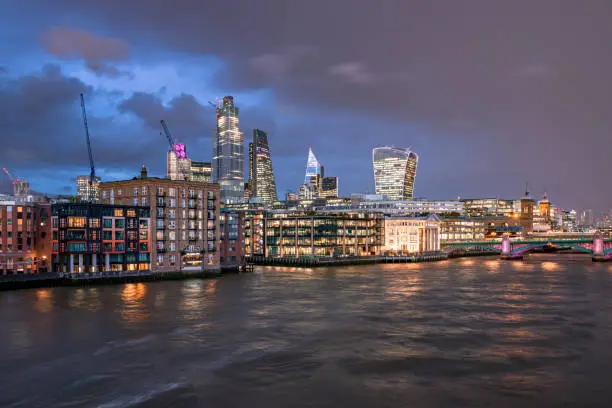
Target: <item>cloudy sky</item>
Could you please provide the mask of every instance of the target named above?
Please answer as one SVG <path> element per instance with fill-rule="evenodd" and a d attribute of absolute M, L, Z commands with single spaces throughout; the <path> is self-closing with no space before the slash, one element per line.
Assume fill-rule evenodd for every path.
<path fill-rule="evenodd" d="M 165 118 L 175 138 L 187 144 L 189 157 L 210 161 L 215 113 L 207 102 L 224 95 L 233 95 L 241 111 L 241 126 L 247 143 L 254 126 L 268 131 L 279 195 L 301 183 L 309 144 L 329 174 L 339 176 L 341 193 L 374 191 L 370 150 L 377 145 L 411 146 L 420 156 L 415 195 L 431 198 L 481 196 L 520 197 L 527 181 L 534 196 L 547 191 L 554 202 L 563 207 L 606 209 L 612 206 L 612 52 L 612 3 L 608 0 L 379 0 L 53 0 L 1 0 L 0 27 L 0 118 L 2 137 L 0 165 L 29 180 L 35 190 L 61 193 L 73 190 L 73 177 L 89 172 L 78 97 L 85 92 L 97 171 L 105 181 L 135 176 L 143 163 L 159 176 L 165 171 L 166 140 L 160 135 L 159 120 Z"/>

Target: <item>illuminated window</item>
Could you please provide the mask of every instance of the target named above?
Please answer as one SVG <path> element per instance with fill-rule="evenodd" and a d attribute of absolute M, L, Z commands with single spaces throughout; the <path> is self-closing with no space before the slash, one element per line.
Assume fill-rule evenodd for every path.
<path fill-rule="evenodd" d="M 68 217 L 68 227 L 71 228 L 84 228 L 86 224 L 86 218 L 84 217 Z"/>
<path fill-rule="evenodd" d="M 100 220 L 97 218 L 92 218 L 89 220 L 89 224 L 90 228 L 99 228 L 100 224 Z"/>
<path fill-rule="evenodd" d="M 130 217 L 135 217 L 136 215 L 136 213 L 134 209 L 131 209 L 127 210 L 127 216 Z"/>
<path fill-rule="evenodd" d="M 114 212 L 114 216 L 117 217 L 122 217 L 123 215 L 123 209 L 115 209 Z"/>

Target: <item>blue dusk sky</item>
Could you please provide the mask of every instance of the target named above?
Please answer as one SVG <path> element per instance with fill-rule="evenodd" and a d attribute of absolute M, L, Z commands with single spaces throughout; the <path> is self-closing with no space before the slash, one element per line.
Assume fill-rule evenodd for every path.
<path fill-rule="evenodd" d="M 279 196 L 302 183 L 309 145 L 329 175 L 338 175 L 341 195 L 374 191 L 370 150 L 379 145 L 410 147 L 420 155 L 415 195 L 439 200 L 461 197 L 521 197 L 526 181 L 537 198 L 547 191 L 553 203 L 565 208 L 593 208 L 601 212 L 612 205 L 612 141 L 612 58 L 609 42 L 612 37 L 612 2 L 605 0 L 578 1 L 562 0 L 463 0 L 308 0 L 100 0 L 3 0 L 0 16 L 0 116 L 2 139 L 0 166 L 29 181 L 35 190 L 52 193 L 74 193 L 74 176 L 89 172 L 78 94 L 85 93 L 97 173 L 105 180 L 132 178 L 145 164 L 153 175 L 164 175 L 167 142 L 160 134 L 159 121 L 165 118 L 175 138 L 186 144 L 189 157 L 210 162 L 216 115 L 207 102 L 231 94 L 240 110 L 240 124 L 247 145 L 254 127 L 268 131 Z M 9 187 L 4 175 L 0 187 Z"/>

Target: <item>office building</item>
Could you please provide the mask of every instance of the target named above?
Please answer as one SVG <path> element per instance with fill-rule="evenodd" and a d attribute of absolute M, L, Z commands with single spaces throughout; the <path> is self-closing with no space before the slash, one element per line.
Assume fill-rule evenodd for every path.
<path fill-rule="evenodd" d="M 338 177 L 323 177 L 321 183 L 320 196 L 324 198 L 338 198 Z"/>
<path fill-rule="evenodd" d="M 51 204 L 43 202 L 37 203 L 27 202 L 19 197 L 5 196 L 0 199 L 0 275 L 28 274 L 51 272 Z"/>
<path fill-rule="evenodd" d="M 99 200 L 99 187 L 101 182 L 101 178 L 96 176 L 93 183 L 90 182 L 90 175 L 81 175 L 76 177 L 77 195 L 78 199 L 83 202 L 95 202 Z"/>
<path fill-rule="evenodd" d="M 270 205 L 277 201 L 277 193 L 270 150 L 268 142 L 267 133 L 259 129 L 253 129 L 253 142 L 249 144 L 249 180 L 250 196 L 261 198 L 263 202 Z"/>
<path fill-rule="evenodd" d="M 480 241 L 485 239 L 486 227 L 486 222 L 484 218 L 462 217 L 441 217 L 440 222 L 440 238 L 442 243 L 460 241 Z"/>
<path fill-rule="evenodd" d="M 218 251 L 219 245 L 219 185 L 191 181 L 162 179 L 148 176 L 145 168 L 143 168 L 140 177 L 129 180 L 101 183 L 101 197 L 103 201 L 113 205 L 138 205 L 150 207 L 152 223 L 152 252 L 151 271 L 218 271 L 220 267 Z"/>
<path fill-rule="evenodd" d="M 381 250 L 385 253 L 404 255 L 410 254 L 436 251 L 440 251 L 440 220 L 438 216 L 434 215 L 423 217 L 384 217 L 384 244 Z"/>
<path fill-rule="evenodd" d="M 53 271 L 68 273 L 87 273 L 94 272 L 150 270 L 151 224 L 149 208 L 136 205 L 128 206 L 87 203 L 60 203 L 52 205 L 52 259 Z"/>
<path fill-rule="evenodd" d="M 203 183 L 211 183 L 212 181 L 211 172 L 212 174 L 212 167 L 210 162 L 203 162 L 199 161 L 191 160 L 190 167 L 190 180 Z"/>
<path fill-rule="evenodd" d="M 320 257 L 349 256 L 368 256 L 378 254 L 383 244 L 383 218 L 380 214 L 336 213 L 330 213 L 310 215 L 306 213 L 290 211 L 292 212 L 279 212 L 267 213 L 265 221 L 265 228 L 266 256 L 273 257 Z"/>
<path fill-rule="evenodd" d="M 225 96 L 219 104 L 216 109 L 217 128 L 213 143 L 212 182 L 219 184 L 221 193 L 221 199 L 227 201 L 235 201 L 243 198 L 244 184 L 243 165 L 244 161 L 243 152 L 243 135 L 239 128 L 239 110 L 234 104 L 234 100 L 232 96 Z"/>
<path fill-rule="evenodd" d="M 171 180 L 189 180 L 191 175 L 191 159 L 188 158 L 186 154 L 186 148 L 184 144 L 174 144 L 173 149 L 167 152 L 167 168 L 166 177 Z"/>
<path fill-rule="evenodd" d="M 516 214 L 520 214 L 520 200 L 516 200 L 493 198 L 469 198 L 459 200 L 465 204 L 465 210 L 468 216 L 474 217 L 497 216 L 504 216 L 511 217 Z"/>
<path fill-rule="evenodd" d="M 396 200 L 409 199 L 413 197 L 415 179 L 418 161 L 418 155 L 408 149 L 389 147 L 378 147 L 373 149 L 373 164 L 376 194 L 385 196 L 392 200 Z"/>

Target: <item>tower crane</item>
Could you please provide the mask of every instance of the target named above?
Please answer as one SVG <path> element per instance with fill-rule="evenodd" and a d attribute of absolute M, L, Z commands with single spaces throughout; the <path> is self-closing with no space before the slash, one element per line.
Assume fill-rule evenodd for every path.
<path fill-rule="evenodd" d="M 95 169 L 92 151 L 91 147 L 90 138 L 88 127 L 86 111 L 85 102 L 83 93 L 81 93 L 80 96 L 81 107 L 84 126 L 87 144 L 89 160 L 90 168 L 90 177 L 89 184 L 92 185 L 94 184 L 96 176 L 95 175 Z"/>
<path fill-rule="evenodd" d="M 189 169 L 186 165 L 187 159 L 186 150 L 177 151 L 175 146 L 178 146 L 171 134 L 164 119 L 160 121 L 163 132 L 167 139 L 170 146 L 170 151 L 176 155 L 177 159 L 177 166 L 183 175 L 185 180 L 190 180 L 190 174 Z"/>
<path fill-rule="evenodd" d="M 15 184 L 17 180 L 15 178 L 8 170 L 9 169 L 3 168 L 3 172 L 8 176 L 12 183 L 13 184 Z"/>

